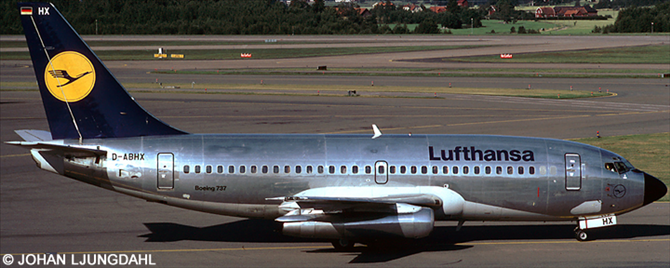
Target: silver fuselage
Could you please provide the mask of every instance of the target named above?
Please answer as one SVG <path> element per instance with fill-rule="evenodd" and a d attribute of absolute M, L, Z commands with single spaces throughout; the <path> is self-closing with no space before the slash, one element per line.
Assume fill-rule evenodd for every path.
<path fill-rule="evenodd" d="M 621 157 L 609 151 L 583 144 L 553 139 L 475 135 L 385 135 L 374 140 L 367 135 L 263 135 L 251 134 L 207 135 L 192 134 L 186 135 L 96 139 L 85 140 L 81 146 L 77 140 L 66 140 L 62 143 L 108 151 L 106 157 L 64 158 L 62 167 L 52 165 L 51 170 L 60 174 L 112 190 L 149 200 L 179 207 L 225 215 L 259 218 L 275 218 L 285 214 L 278 207 L 282 201 L 266 199 L 293 195 L 309 189 L 328 187 L 359 187 L 402 188 L 405 194 L 420 186 L 446 187 L 460 194 L 465 201 L 462 213 L 450 216 L 436 211 L 435 218 L 439 220 L 573 220 L 580 216 L 622 213 L 644 205 L 644 175 L 634 169 Z M 631 169 L 620 172 L 606 168 L 608 162 L 622 161 Z M 50 151 L 32 151 L 37 161 L 50 158 Z"/>

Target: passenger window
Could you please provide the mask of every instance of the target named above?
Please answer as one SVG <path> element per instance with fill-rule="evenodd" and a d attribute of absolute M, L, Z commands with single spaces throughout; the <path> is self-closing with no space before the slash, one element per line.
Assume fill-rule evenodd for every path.
<path fill-rule="evenodd" d="M 379 165 L 378 168 L 378 174 L 382 174 L 382 176 L 385 172 L 385 169 L 383 165 Z"/>
<path fill-rule="evenodd" d="M 297 174 L 301 173 L 301 166 L 297 165 L 295 167 L 295 171 Z"/>
<path fill-rule="evenodd" d="M 422 166 L 421 169 L 421 173 L 423 174 L 427 174 L 427 167 L 426 166 Z"/>
<path fill-rule="evenodd" d="M 218 165 L 217 168 L 217 173 L 223 173 L 223 166 L 222 165 Z"/>
<path fill-rule="evenodd" d="M 207 165 L 206 168 L 206 173 L 212 173 L 212 166 L 211 165 Z"/>
<path fill-rule="evenodd" d="M 190 166 L 188 165 L 184 165 L 183 169 L 183 173 L 189 173 L 190 171 Z"/>
<path fill-rule="evenodd" d="M 256 174 L 255 173 L 257 172 L 257 166 L 253 165 L 250 167 L 251 174 L 252 173 Z"/>
<path fill-rule="evenodd" d="M 269 169 L 268 166 L 264 165 L 263 167 L 262 165 L 262 172 L 263 174 L 267 174 Z"/>
<path fill-rule="evenodd" d="M 530 166 L 529 169 L 529 174 L 531 175 L 535 174 L 535 170 L 534 166 Z"/>
<path fill-rule="evenodd" d="M 405 166 L 401 166 L 400 168 L 400 172 L 401 174 L 405 174 L 406 172 L 406 167 Z"/>
<path fill-rule="evenodd" d="M 513 175 L 513 168 L 512 166 L 508 166 L 507 169 L 507 174 L 511 175 L 512 173 Z"/>
<path fill-rule="evenodd" d="M 357 174 L 358 172 L 358 167 L 357 165 L 353 165 L 352 168 L 352 172 L 353 174 Z"/>
<path fill-rule="evenodd" d="M 518 169 L 518 174 L 522 175 L 523 173 L 524 175 L 524 168 L 521 166 L 519 166 Z"/>
<path fill-rule="evenodd" d="M 245 173 L 246 171 L 246 166 L 242 165 L 240 166 L 239 167 L 239 172 L 241 173 Z"/>
<path fill-rule="evenodd" d="M 320 165 L 321 166 L 318 166 L 317 170 L 319 174 L 323 174 L 324 172 L 324 167 Z"/>
<path fill-rule="evenodd" d="M 411 166 L 410 168 L 411 174 L 416 174 L 417 172 L 417 167 L 415 166 Z"/>
<path fill-rule="evenodd" d="M 196 165 L 195 168 L 195 173 L 200 173 L 201 169 L 202 168 L 198 165 Z"/>
<path fill-rule="evenodd" d="M 335 172 L 335 166 L 331 166 L 333 165 L 329 166 L 329 172 L 330 174 L 334 174 Z"/>
<path fill-rule="evenodd" d="M 463 168 L 463 174 L 468 174 L 469 172 L 469 167 L 467 166 L 463 166 L 462 170 Z"/>
<path fill-rule="evenodd" d="M 502 167 L 498 166 L 496 168 L 496 174 L 500 175 L 501 173 L 502 175 Z"/>
<path fill-rule="evenodd" d="M 284 173 L 288 174 L 289 172 L 290 174 L 290 166 L 286 165 L 284 168 Z"/>
<path fill-rule="evenodd" d="M 479 166 L 475 166 L 474 169 L 474 174 L 478 175 L 480 172 L 480 168 Z"/>
<path fill-rule="evenodd" d="M 347 172 L 347 167 L 343 165 L 342 167 L 341 165 L 340 172 L 342 174 L 346 174 Z"/>
<path fill-rule="evenodd" d="M 449 173 L 449 169 L 448 166 L 443 166 L 442 169 L 443 169 L 442 173 L 444 174 L 448 174 Z"/>
<path fill-rule="evenodd" d="M 367 165 L 369 166 L 365 166 L 365 172 L 366 174 L 370 174 L 371 172 L 371 166 Z"/>
<path fill-rule="evenodd" d="M 485 174 L 491 174 L 491 168 L 490 166 L 486 166 L 485 169 Z"/>
<path fill-rule="evenodd" d="M 432 169 L 432 173 L 434 174 L 438 174 L 438 172 L 439 170 L 437 166 L 433 166 Z"/>
<path fill-rule="evenodd" d="M 306 168 L 306 173 L 311 174 L 313 171 L 313 169 L 311 165 L 308 165 Z"/>
<path fill-rule="evenodd" d="M 396 166 L 390 166 L 389 169 L 389 173 L 391 174 L 395 174 L 396 170 Z"/>
<path fill-rule="evenodd" d="M 273 173 L 278 174 L 279 172 L 279 166 L 275 165 L 274 167 L 273 165 Z"/>
<path fill-rule="evenodd" d="M 232 165 L 230 165 L 228 169 L 228 173 L 232 173 L 231 174 L 235 172 L 235 167 Z"/>
<path fill-rule="evenodd" d="M 458 167 L 457 166 L 453 166 L 452 169 L 452 173 L 454 174 L 458 174 Z"/>

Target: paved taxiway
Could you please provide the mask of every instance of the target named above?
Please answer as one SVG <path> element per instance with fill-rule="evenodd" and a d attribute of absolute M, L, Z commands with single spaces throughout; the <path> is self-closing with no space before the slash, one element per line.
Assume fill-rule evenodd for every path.
<path fill-rule="evenodd" d="M 392 266 L 398 267 L 437 266 L 473 267 L 478 266 L 669 267 L 670 257 L 670 203 L 656 203 L 619 217 L 619 226 L 594 233 L 596 241 L 579 243 L 573 237 L 574 223 L 490 223 L 468 222 L 460 232 L 455 232 L 454 223 L 441 221 L 429 238 L 400 246 L 375 249 L 360 248 L 350 253 L 334 252 L 329 243 L 284 237 L 272 231 L 273 222 L 241 219 L 195 212 L 147 202 L 91 186 L 37 169 L 26 150 L 2 143 L 0 149 L 0 253 L 148 253 L 159 266 L 248 266 L 271 267 Z M 619 94 L 615 97 L 575 100 L 544 100 L 479 96 L 445 95 L 443 99 L 407 98 L 353 98 L 336 97 L 131 93 L 147 110 L 170 124 L 189 132 L 208 133 L 371 133 L 370 124 L 377 123 L 384 133 L 473 133 L 568 138 L 589 137 L 600 131 L 602 135 L 670 132 L 670 96 L 668 79 L 567 79 L 374 77 L 375 85 L 443 86 L 450 82 L 455 86 L 523 88 L 530 84 L 535 88 L 566 89 L 571 85 L 580 90 L 609 89 Z M 151 82 L 157 78 L 169 83 L 190 83 L 194 78 L 200 83 L 254 83 L 265 78 L 265 83 L 304 84 L 370 84 L 368 77 L 254 76 L 173 76 L 146 74 L 157 62 L 107 62 L 121 82 Z M 0 91 L 0 140 L 19 140 L 13 129 L 49 129 L 38 92 Z M 203 64 L 244 69 L 242 64 L 253 63 L 254 68 L 281 65 L 286 61 L 186 61 L 174 68 L 202 68 Z M 0 81 L 34 81 L 33 69 L 5 63 L 1 65 Z M 354 66 L 358 62 L 370 62 L 370 66 L 389 64 L 387 55 L 335 57 L 328 65 Z M 578 37 L 582 46 L 601 43 L 612 46 L 612 40 L 638 43 L 649 38 L 629 37 L 618 39 Z M 326 58 L 292 59 L 289 65 L 316 64 Z M 543 49 L 549 49 L 559 38 L 544 39 Z M 437 63 L 397 62 L 403 67 Z M 517 45 L 530 40 L 521 38 Z"/>
<path fill-rule="evenodd" d="M 670 260 L 670 203 L 657 203 L 620 217 L 620 226 L 594 234 L 599 240 L 583 243 L 573 239 L 572 223 L 467 223 L 461 232 L 454 232 L 454 223 L 439 223 L 431 237 L 409 245 L 377 249 L 360 248 L 350 253 L 334 252 L 328 243 L 283 237 L 271 231 L 274 223 L 213 215 L 173 208 L 128 197 L 38 170 L 25 150 L 2 144 L 2 181 L 0 185 L 1 221 L 0 247 L 3 253 L 149 253 L 159 266 L 216 266 L 323 267 L 353 265 L 378 266 L 550 266 L 667 267 Z M 564 138 L 593 135 L 597 128 L 605 135 L 667 131 L 670 120 L 666 105 L 647 105 L 631 101 L 624 105 L 609 101 L 617 99 L 545 101 L 471 96 L 451 96 L 444 99 L 356 98 L 331 97 L 169 94 L 133 93 L 137 100 L 152 113 L 173 125 L 191 132 L 245 132 L 370 133 L 369 124 L 377 122 L 385 133 L 480 133 Z M 13 129 L 48 129 L 38 92 L 3 92 L 1 96 L 2 141 L 18 139 Z"/>

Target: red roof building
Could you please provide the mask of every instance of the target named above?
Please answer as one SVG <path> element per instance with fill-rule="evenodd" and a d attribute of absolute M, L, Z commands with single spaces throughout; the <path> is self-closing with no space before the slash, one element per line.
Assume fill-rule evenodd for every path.
<path fill-rule="evenodd" d="M 467 0 L 458 0 L 457 2 L 458 6 L 465 7 L 465 8 L 469 7 L 469 4 Z"/>
<path fill-rule="evenodd" d="M 548 7 L 538 7 L 535 12 L 535 16 L 536 18 L 540 18 L 555 17 L 556 15 L 554 8 Z"/>
<path fill-rule="evenodd" d="M 447 7 L 445 6 L 431 6 L 429 9 L 435 13 L 441 13 L 447 11 Z"/>

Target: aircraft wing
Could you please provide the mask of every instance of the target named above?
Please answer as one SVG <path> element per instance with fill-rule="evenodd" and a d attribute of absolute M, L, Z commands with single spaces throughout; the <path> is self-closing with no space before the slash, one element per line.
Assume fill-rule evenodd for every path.
<path fill-rule="evenodd" d="M 463 201 L 462 197 L 450 189 L 439 187 L 389 187 L 384 189 L 360 187 L 328 187 L 307 190 L 292 196 L 268 199 L 283 200 L 280 208 L 288 213 L 284 216 L 279 218 L 276 221 L 285 222 L 312 220 L 323 220 L 325 214 L 332 218 L 338 215 L 353 215 L 357 214 L 378 215 L 382 214 L 391 215 L 413 213 L 423 208 L 438 209 L 444 209 L 445 214 L 458 214 L 462 211 Z"/>

